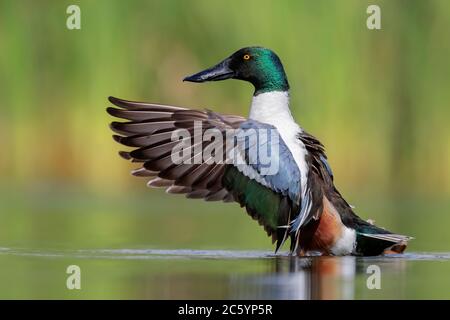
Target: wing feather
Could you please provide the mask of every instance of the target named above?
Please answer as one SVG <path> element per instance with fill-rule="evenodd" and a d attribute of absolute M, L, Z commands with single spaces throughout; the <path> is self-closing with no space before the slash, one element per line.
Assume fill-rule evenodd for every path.
<path fill-rule="evenodd" d="M 148 186 L 166 188 L 166 193 L 184 194 L 189 198 L 228 202 L 235 201 L 245 208 L 250 215 L 260 223 L 277 244 L 277 251 L 288 237 L 291 220 L 298 214 L 300 206 L 300 175 L 292 157 L 285 144 L 281 140 L 280 165 L 280 171 L 272 175 L 264 174 L 264 168 L 258 162 L 238 164 L 234 162 L 214 163 L 193 161 L 201 154 L 196 152 L 196 146 L 203 150 L 213 141 L 200 141 L 185 150 L 187 155 L 183 160 L 187 160 L 180 164 L 174 164 L 171 153 L 173 149 L 180 141 L 171 141 L 174 130 L 185 129 L 193 136 L 195 124 L 200 123 L 202 128 L 201 137 L 207 129 L 214 128 L 220 130 L 225 138 L 225 130 L 274 129 L 263 124 L 251 121 L 239 116 L 219 114 L 208 110 L 204 111 L 164 105 L 131 101 L 110 97 L 110 101 L 119 108 L 110 107 L 106 110 L 112 116 L 126 120 L 125 122 L 111 122 L 111 129 L 118 134 L 113 135 L 114 140 L 125 146 L 133 148 L 133 150 L 119 153 L 124 158 L 143 165 L 132 171 L 133 175 L 150 179 Z M 273 147 L 268 140 L 258 141 L 258 146 Z M 234 147 L 222 146 L 225 154 Z M 197 141 L 198 136 L 189 139 Z"/>

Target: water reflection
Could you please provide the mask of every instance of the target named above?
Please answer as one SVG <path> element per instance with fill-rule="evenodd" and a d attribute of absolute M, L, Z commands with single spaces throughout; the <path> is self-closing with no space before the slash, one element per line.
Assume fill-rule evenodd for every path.
<path fill-rule="evenodd" d="M 0 248 L 0 263 L 2 270 L 0 277 L 0 298 L 93 298 L 160 299 L 362 299 L 449 298 L 448 289 L 450 282 L 449 271 L 450 253 L 415 253 L 386 257 L 307 257 L 299 258 L 281 254 L 276 256 L 267 251 L 202 250 L 124 249 L 44 250 L 19 248 Z M 68 265 L 77 264 L 83 269 L 85 289 L 75 294 L 65 288 L 65 271 Z M 381 271 L 381 290 L 369 290 L 365 284 L 369 276 L 366 269 L 371 265 L 377 265 Z"/>
<path fill-rule="evenodd" d="M 404 271 L 406 266 L 405 261 L 392 259 L 386 264 L 386 259 L 363 259 L 355 257 L 311 257 L 307 258 L 287 257 L 275 257 L 272 261 L 271 271 L 263 275 L 245 276 L 236 276 L 231 278 L 232 295 L 240 299 L 303 299 L 354 299 L 357 286 L 356 281 L 357 275 L 364 279 L 359 285 L 365 285 L 365 281 L 371 274 L 367 274 L 367 267 L 372 264 L 382 266 L 385 271 L 390 273 L 394 270 L 398 272 Z"/>
<path fill-rule="evenodd" d="M 295 257 L 277 257 L 273 259 L 272 272 L 265 275 L 261 275 L 246 277 L 236 277 L 231 280 L 232 287 L 235 289 L 234 295 L 240 298 L 283 299 L 352 299 L 354 296 L 354 279 L 356 270 L 354 257 L 345 257 L 341 258 L 327 257 L 297 258 Z"/>

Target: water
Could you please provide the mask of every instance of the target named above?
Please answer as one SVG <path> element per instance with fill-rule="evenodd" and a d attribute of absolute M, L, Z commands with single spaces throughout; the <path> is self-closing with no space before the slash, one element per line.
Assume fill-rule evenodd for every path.
<path fill-rule="evenodd" d="M 0 277 L 0 298 L 18 298 L 81 299 L 85 298 L 138 299 L 412 299 L 427 298 L 450 299 L 450 253 L 410 253 L 385 257 L 291 257 L 284 253 L 276 255 L 269 251 L 201 250 L 123 249 L 49 250 L 14 248 L 0 248 L 0 263 L 2 270 Z M 81 268 L 81 290 L 67 290 L 66 285 L 66 267 L 74 264 Z M 380 289 L 368 289 L 367 281 L 371 274 L 367 273 L 368 267 L 374 265 L 380 268 Z"/>
<path fill-rule="evenodd" d="M 358 201 L 358 212 L 397 232 L 415 237 L 404 255 L 371 258 L 331 257 L 291 258 L 285 253 L 274 255 L 270 240 L 257 223 L 248 217 L 238 205 L 197 201 L 171 196 L 157 190 L 140 194 L 133 192 L 109 196 L 56 186 L 15 190 L 11 187 L 0 189 L 0 298 L 45 299 L 235 299 L 259 298 L 270 299 L 412 299 L 450 299 L 450 234 L 447 229 L 450 222 L 450 201 L 403 199 Z M 66 286 L 67 275 L 66 270 L 69 265 L 78 265 L 81 269 L 81 290 L 68 290 Z M 371 265 L 379 266 L 381 273 L 381 289 L 367 289 L 368 269 Z"/>

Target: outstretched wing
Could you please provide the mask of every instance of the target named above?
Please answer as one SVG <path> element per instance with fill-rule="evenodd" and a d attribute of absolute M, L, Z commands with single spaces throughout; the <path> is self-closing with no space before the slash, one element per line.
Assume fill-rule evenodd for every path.
<path fill-rule="evenodd" d="M 172 106 L 128 101 L 110 97 L 110 102 L 120 108 L 111 107 L 106 110 L 112 115 L 129 121 L 111 123 L 111 129 L 118 134 L 113 136 L 116 141 L 126 146 L 132 147 L 132 151 L 121 151 L 120 155 L 124 158 L 141 164 L 141 167 L 133 171 L 133 175 L 149 178 L 148 185 L 154 187 L 165 187 L 168 193 L 185 194 L 189 198 L 202 198 L 208 201 L 235 201 L 246 208 L 248 213 L 261 224 L 279 248 L 287 237 L 291 220 L 297 215 L 300 204 L 300 175 L 291 154 L 274 127 L 245 119 L 239 116 L 223 115 L 208 111 L 193 110 Z M 202 139 L 210 129 L 220 132 L 223 142 L 227 141 L 227 133 L 234 132 L 234 143 L 231 147 L 224 143 L 216 151 L 222 151 L 225 156 L 224 161 L 211 161 L 217 155 L 212 153 L 205 159 L 201 153 L 211 147 L 219 137 L 209 140 Z M 190 145 L 180 164 L 173 161 L 174 148 L 180 144 L 180 140 L 174 139 L 174 134 L 178 129 L 190 133 L 190 137 L 182 139 Z M 256 143 L 258 152 L 263 149 L 276 164 L 263 162 L 259 154 L 250 152 L 252 146 L 248 144 L 240 145 L 238 141 L 241 134 L 251 139 L 243 141 Z M 258 130 L 269 132 L 274 136 L 258 135 Z M 255 131 L 257 140 L 252 140 Z M 230 157 L 232 150 L 237 151 Z"/>
<path fill-rule="evenodd" d="M 221 164 L 194 161 L 199 154 L 194 152 L 197 146 L 202 152 L 207 142 L 200 145 L 196 141 L 207 129 L 216 128 L 222 131 L 236 127 L 245 119 L 241 117 L 231 116 L 219 116 L 213 113 L 170 106 L 128 101 L 110 97 L 109 101 L 122 109 L 110 107 L 107 110 L 110 115 L 131 121 L 125 122 L 111 122 L 111 129 L 118 134 L 113 136 L 116 141 L 126 146 L 135 148 L 128 152 L 123 151 L 119 153 L 123 158 L 136 162 L 142 163 L 141 167 L 131 172 L 136 176 L 147 177 L 149 180 L 148 185 L 152 187 L 165 187 L 168 193 L 178 193 L 185 194 L 189 198 L 203 198 L 209 201 L 219 200 L 228 201 L 234 200 L 220 182 L 225 170 L 225 164 Z M 191 134 L 192 149 L 187 158 L 180 164 L 174 163 L 172 156 L 173 148 L 181 142 L 172 138 L 175 130 L 185 130 Z M 196 122 L 201 124 L 201 132 L 194 132 Z"/>

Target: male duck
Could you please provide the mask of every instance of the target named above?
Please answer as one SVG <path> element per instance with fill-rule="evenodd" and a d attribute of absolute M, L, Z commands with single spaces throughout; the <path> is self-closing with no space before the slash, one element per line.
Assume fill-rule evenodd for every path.
<path fill-rule="evenodd" d="M 107 108 L 109 114 L 129 121 L 111 123 L 111 129 L 120 135 L 114 135 L 114 139 L 123 145 L 136 148 L 130 152 L 121 152 L 122 157 L 142 163 L 142 167 L 132 172 L 136 176 L 150 177 L 149 186 L 166 187 L 168 193 L 183 193 L 189 198 L 202 198 L 208 201 L 235 201 L 244 206 L 249 214 L 260 222 L 276 244 L 276 252 L 288 237 L 291 241 L 290 252 L 301 256 L 313 250 L 326 255 L 376 255 L 390 253 L 402 253 L 411 237 L 392 233 L 359 218 L 334 186 L 332 173 L 322 144 L 314 137 L 303 130 L 295 121 L 290 110 L 288 81 L 280 59 L 273 51 L 262 47 L 248 47 L 239 50 L 215 66 L 185 78 L 184 81 L 199 82 L 237 79 L 250 82 L 255 89 L 248 119 L 238 116 L 220 114 L 210 111 L 190 110 L 185 108 L 149 103 L 128 101 L 110 97 L 109 101 L 120 108 Z M 184 129 L 193 132 L 195 123 L 203 124 L 203 130 L 214 128 L 223 132 L 229 129 L 275 129 L 279 135 L 278 158 L 280 170 L 274 174 L 264 173 L 258 163 L 248 163 L 244 167 L 233 163 L 186 163 L 177 164 L 172 161 L 171 153 L 175 144 L 172 138 L 173 130 Z M 195 157 L 195 151 L 188 156 Z"/>

